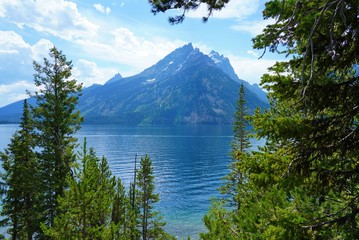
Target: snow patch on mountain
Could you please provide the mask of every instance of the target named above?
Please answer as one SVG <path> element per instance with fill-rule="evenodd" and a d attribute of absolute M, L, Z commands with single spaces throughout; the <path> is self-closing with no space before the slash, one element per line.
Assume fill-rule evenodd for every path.
<path fill-rule="evenodd" d="M 214 63 L 218 65 L 220 63 L 223 61 L 224 57 L 225 56 L 221 55 L 218 53 L 212 50 L 208 55 L 214 62 Z"/>
<path fill-rule="evenodd" d="M 180 64 L 175 70 L 175 71 L 179 71 L 182 67 L 182 64 Z"/>
<path fill-rule="evenodd" d="M 149 79 L 145 81 L 148 83 L 152 83 L 156 81 L 156 78 L 152 78 L 154 79 Z"/>

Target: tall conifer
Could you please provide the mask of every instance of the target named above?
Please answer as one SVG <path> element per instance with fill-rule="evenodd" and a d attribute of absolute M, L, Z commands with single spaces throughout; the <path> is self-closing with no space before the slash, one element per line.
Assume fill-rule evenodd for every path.
<path fill-rule="evenodd" d="M 220 188 L 221 193 L 230 195 L 231 199 L 229 199 L 230 205 L 235 207 L 238 211 L 240 207 L 241 189 L 243 186 L 243 173 L 240 165 L 242 161 L 245 161 L 248 156 L 247 152 L 250 147 L 249 133 L 247 129 L 248 125 L 248 111 L 245 105 L 246 102 L 245 97 L 245 89 L 243 84 L 241 84 L 236 110 L 234 116 L 233 131 L 234 135 L 231 144 L 232 149 L 230 154 L 232 161 L 229 167 L 230 172 L 225 178 L 226 182 L 225 185 Z"/>
<path fill-rule="evenodd" d="M 124 187 L 121 181 L 118 177 L 115 188 L 115 193 L 113 201 L 111 216 L 111 223 L 113 224 L 112 229 L 112 239 L 129 239 L 131 238 L 130 223 L 129 225 L 130 217 L 131 207 L 129 199 L 126 194 L 125 188 Z"/>
<path fill-rule="evenodd" d="M 38 145 L 41 151 L 40 164 L 42 175 L 43 188 L 42 193 L 44 197 L 43 202 L 43 220 L 50 227 L 56 214 L 57 202 L 57 197 L 62 195 L 66 185 L 66 177 L 70 170 L 74 157 L 73 148 L 74 150 L 76 139 L 72 136 L 80 127 L 82 118 L 77 110 L 75 109 L 82 86 L 76 83 L 76 80 L 71 79 L 72 64 L 62 53 L 54 47 L 50 49 L 50 59 L 44 59 L 44 66 L 36 62 L 33 63 L 35 71 L 34 78 L 35 84 L 39 90 L 33 95 L 36 99 L 36 106 L 33 110 L 38 137 Z"/>
<path fill-rule="evenodd" d="M 154 210 L 154 204 L 159 201 L 159 194 L 155 193 L 154 177 L 153 172 L 152 162 L 147 155 L 143 157 L 142 156 L 136 182 L 137 188 L 137 194 L 136 198 L 140 209 L 140 225 L 142 237 L 142 240 L 153 239 L 172 239 L 173 237 L 169 235 L 164 231 L 163 227 L 166 223 L 161 221 L 160 213 Z"/>
<path fill-rule="evenodd" d="M 20 126 L 20 130 L 14 134 L 8 147 L 5 152 L 0 154 L 2 165 L 4 171 L 1 176 L 4 184 L 2 191 L 3 196 L 2 203 L 1 214 L 4 218 L 1 222 L 1 226 L 8 227 L 8 232 L 10 235 L 11 239 L 32 239 L 34 234 L 39 230 L 39 219 L 37 207 L 39 203 L 39 174 L 36 155 L 34 151 L 35 145 L 35 141 L 33 137 L 34 132 L 34 128 L 31 114 L 26 100 L 24 100 L 23 111 Z"/>
<path fill-rule="evenodd" d="M 229 166 L 230 173 L 224 178 L 225 184 L 220 188 L 220 192 L 225 195 L 221 200 L 213 201 L 210 211 L 204 218 L 204 222 L 207 229 L 207 233 L 201 233 L 200 236 L 203 239 L 238 239 L 240 231 L 235 219 L 241 216 L 239 216 L 242 203 L 248 189 L 248 176 L 246 166 L 251 156 L 248 152 L 250 146 L 249 133 L 247 129 L 248 125 L 248 111 L 245 105 L 246 104 L 245 95 L 245 89 L 243 84 L 241 84 L 236 109 L 234 116 L 233 131 L 233 139 L 231 143 L 232 150 L 231 150 L 230 154 L 232 161 Z"/>
<path fill-rule="evenodd" d="M 63 197 L 59 196 L 59 214 L 55 217 L 53 227 L 48 227 L 44 226 L 44 233 L 54 239 L 110 239 L 113 232 L 111 221 L 111 215 L 115 192 L 115 180 L 110 171 L 106 160 L 104 157 L 100 159 L 96 156 L 92 148 L 88 154 L 86 147 L 86 141 L 84 142 L 82 154 L 80 156 L 81 166 L 74 168 L 74 176 L 68 175 L 67 180 L 69 188 L 64 193 Z"/>

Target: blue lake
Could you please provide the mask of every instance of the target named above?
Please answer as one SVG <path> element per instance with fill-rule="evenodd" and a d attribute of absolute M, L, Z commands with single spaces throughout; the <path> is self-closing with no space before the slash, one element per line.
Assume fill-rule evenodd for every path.
<path fill-rule="evenodd" d="M 76 135 L 80 143 L 86 137 L 89 146 L 94 148 L 98 156 L 106 156 L 113 174 L 121 179 L 127 188 L 133 179 L 134 162 L 136 154 L 139 162 L 140 157 L 148 154 L 153 162 L 156 186 L 156 190 L 160 195 L 160 202 L 156 207 L 162 214 L 167 223 L 166 227 L 167 231 L 181 239 L 190 236 L 196 239 L 199 232 L 206 231 L 202 219 L 209 208 L 211 198 L 220 196 L 217 190 L 221 185 L 223 177 L 228 173 L 230 143 L 233 135 L 231 126 L 188 126 L 154 127 L 132 127 L 124 126 L 84 125 Z M 10 141 L 12 135 L 18 127 L 17 125 L 0 125 L 0 152 L 4 149 Z M 257 145 L 262 145 L 263 141 L 252 140 L 252 144 L 255 149 Z"/>

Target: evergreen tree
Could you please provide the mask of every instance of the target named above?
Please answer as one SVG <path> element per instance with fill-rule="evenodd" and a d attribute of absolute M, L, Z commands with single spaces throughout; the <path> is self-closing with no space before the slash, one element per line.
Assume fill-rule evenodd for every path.
<path fill-rule="evenodd" d="M 125 240 L 127 239 L 131 239 L 131 223 L 130 225 L 131 220 L 130 215 L 131 217 L 131 207 L 129 199 L 126 194 L 125 188 L 119 178 L 116 183 L 115 192 L 113 203 L 111 216 L 112 230 L 112 235 L 111 239 L 121 239 Z"/>
<path fill-rule="evenodd" d="M 20 126 L 20 130 L 14 134 L 8 147 L 5 152 L 0 154 L 2 165 L 4 171 L 1 176 L 4 184 L 2 191 L 3 196 L 2 201 L 1 215 L 5 218 L 1 221 L 1 227 L 8 227 L 8 232 L 10 235 L 11 239 L 32 239 L 34 235 L 39 229 L 39 219 L 37 207 L 39 203 L 38 189 L 39 183 L 38 179 L 39 175 L 36 155 L 34 151 L 35 143 L 33 136 L 34 132 L 34 128 L 30 111 L 26 100 L 24 100 L 23 111 Z"/>
<path fill-rule="evenodd" d="M 134 240 L 140 239 L 141 237 L 141 231 L 140 231 L 138 226 L 140 226 L 141 219 L 139 219 L 140 211 L 139 203 L 138 205 L 137 203 L 135 189 L 133 182 L 132 184 L 131 182 L 130 187 L 128 194 L 129 204 L 127 208 L 126 221 L 126 228 L 129 234 L 129 239 Z"/>
<path fill-rule="evenodd" d="M 357 17 L 358 1 L 298 1 L 294 2 L 282 1 L 271 1 L 266 4 L 265 17 L 274 17 L 278 19 L 276 23 L 267 27 L 254 41 L 255 47 L 268 49 L 275 51 L 280 48 L 285 54 L 296 54 L 295 58 L 287 62 L 276 63 L 271 69 L 272 74 L 265 74 L 262 78 L 262 82 L 268 90 L 272 108 L 264 112 L 257 111 L 253 119 L 254 126 L 258 136 L 267 139 L 266 144 L 242 165 L 242 172 L 248 173 L 248 191 L 242 195 L 241 208 L 233 221 L 238 227 L 240 239 L 354 239 L 359 235 L 358 224 L 359 195 L 357 187 L 359 182 L 358 162 L 359 150 L 357 145 L 359 141 L 357 132 L 359 111 L 358 91 L 359 75 L 353 71 L 353 67 L 359 60 L 357 56 L 359 41 L 356 35 L 358 31 Z"/>
<path fill-rule="evenodd" d="M 207 229 L 207 233 L 199 233 L 200 239 L 209 240 L 225 239 L 232 240 L 239 239 L 237 230 L 235 225 L 233 221 L 233 217 L 235 213 L 234 211 L 230 211 L 223 205 L 223 201 L 214 200 L 211 204 L 211 208 L 208 213 L 204 216 L 203 221 Z"/>
<path fill-rule="evenodd" d="M 136 199 L 140 209 L 140 225 L 142 237 L 142 240 L 153 239 L 172 239 L 173 237 L 167 234 L 163 229 L 165 222 L 162 222 L 158 211 L 155 211 L 153 205 L 159 201 L 159 194 L 155 193 L 154 177 L 152 163 L 149 157 L 147 155 L 141 158 L 140 167 L 138 173 L 136 182 L 137 188 L 137 194 Z"/>
<path fill-rule="evenodd" d="M 262 34 L 254 38 L 254 47 L 259 48 L 268 48 L 272 51 L 279 49 L 287 55 L 296 55 L 290 61 L 275 64 L 271 69 L 271 74 L 267 74 L 262 77 L 262 82 L 268 90 L 271 101 L 271 109 L 263 113 L 257 113 L 254 119 L 254 124 L 259 136 L 267 139 L 267 144 L 258 155 L 257 169 L 251 168 L 254 183 L 266 187 L 266 193 L 259 198 L 266 202 L 268 216 L 264 214 L 262 222 L 269 226 L 262 234 L 271 234 L 278 237 L 283 236 L 299 239 L 308 238 L 337 239 L 355 239 L 359 234 L 358 222 L 359 204 L 359 192 L 357 187 L 359 183 L 358 161 L 359 151 L 358 121 L 359 117 L 359 75 L 353 70 L 353 66 L 358 63 L 359 39 L 357 35 L 359 30 L 358 17 L 359 1 L 321 1 L 309 1 L 290 2 L 286 1 L 269 1 L 264 12 L 264 18 L 274 17 L 278 19 L 276 23 L 267 27 Z M 269 198 L 277 200 L 270 203 Z"/>
<path fill-rule="evenodd" d="M 247 151 L 249 150 L 250 146 L 248 127 L 248 113 L 245 104 L 245 89 L 242 83 L 241 85 L 236 109 L 234 116 L 233 131 L 234 135 L 231 144 L 232 150 L 230 154 L 232 159 L 232 161 L 229 167 L 230 172 L 224 179 L 226 184 L 220 188 L 220 192 L 224 195 L 224 199 L 213 201 L 211 208 L 203 220 L 208 230 L 208 233 L 201 233 L 200 236 L 203 239 L 238 239 L 240 231 L 236 219 L 241 209 L 241 204 L 250 190 L 248 187 L 248 180 L 249 176 L 245 167 L 251 156 Z M 224 205 L 223 203 L 229 203 L 229 207 Z"/>
<path fill-rule="evenodd" d="M 54 47 L 50 51 L 50 60 L 45 58 L 43 66 L 36 62 L 33 63 L 36 73 L 34 75 L 35 86 L 40 90 L 34 94 L 37 104 L 33 111 L 35 119 L 35 124 L 38 135 L 37 142 L 41 152 L 40 160 L 41 180 L 43 182 L 42 191 L 44 197 L 43 201 L 43 220 L 50 227 L 56 214 L 57 202 L 57 197 L 62 196 L 64 190 L 66 186 L 66 176 L 70 173 L 71 165 L 74 159 L 74 155 L 73 150 L 75 146 L 76 140 L 73 135 L 80 127 L 82 120 L 78 111 L 75 109 L 82 86 L 77 84 L 75 79 L 71 79 L 72 62 L 66 60 L 66 57 Z"/>
<path fill-rule="evenodd" d="M 58 200 L 60 213 L 56 216 L 52 227 L 43 226 L 45 234 L 49 236 L 53 239 L 112 239 L 114 232 L 117 232 L 116 227 L 112 223 L 111 215 L 113 212 L 113 205 L 115 197 L 115 180 L 110 171 L 107 162 L 105 158 L 100 159 L 96 157 L 95 153 L 91 148 L 88 154 L 85 141 L 83 147 L 83 152 L 81 155 L 81 167 L 74 168 L 74 177 L 68 175 L 67 179 L 69 188 L 64 193 L 63 197 L 59 196 Z"/>
<path fill-rule="evenodd" d="M 247 128 L 249 124 L 247 119 L 248 117 L 248 111 L 245 105 L 246 102 L 245 97 L 245 89 L 242 83 L 239 92 L 239 97 L 237 103 L 236 111 L 234 115 L 233 131 L 234 135 L 233 139 L 231 143 L 232 150 L 230 154 L 232 162 L 229 166 L 230 173 L 225 177 L 226 182 L 225 185 L 220 188 L 221 193 L 224 194 L 229 195 L 232 199 L 229 200 L 231 206 L 234 206 L 238 211 L 240 207 L 241 190 L 243 183 L 244 179 L 240 167 L 241 161 L 245 161 L 248 156 L 248 151 L 250 147 L 249 133 Z"/>
<path fill-rule="evenodd" d="M 127 218 L 127 222 L 126 224 L 128 228 L 131 240 L 140 239 L 141 235 L 141 233 L 138 228 L 139 224 L 140 226 L 141 219 L 139 219 L 140 209 L 139 204 L 137 204 L 136 192 L 137 174 L 137 155 L 135 156 L 134 171 L 134 179 L 133 183 L 130 183 L 129 196 L 129 202 L 130 204 L 128 210 Z"/>

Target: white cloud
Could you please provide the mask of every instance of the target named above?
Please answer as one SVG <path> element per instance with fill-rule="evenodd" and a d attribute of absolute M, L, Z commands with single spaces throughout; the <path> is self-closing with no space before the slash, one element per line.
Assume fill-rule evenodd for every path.
<path fill-rule="evenodd" d="M 263 30 L 267 25 L 276 23 L 274 19 L 264 19 L 266 20 L 254 21 L 238 21 L 238 24 L 231 27 L 233 30 L 247 32 L 251 34 L 253 36 L 255 36 L 262 33 Z"/>
<path fill-rule="evenodd" d="M 0 96 L 7 96 L 0 98 L 0 107 L 4 106 L 13 102 L 23 99 L 27 97 L 26 90 L 34 91 L 35 87 L 33 83 L 33 75 L 34 71 L 32 65 L 33 60 L 37 61 L 41 64 L 44 57 L 49 58 L 48 53 L 50 48 L 53 47 L 53 43 L 46 39 L 41 39 L 33 45 L 26 43 L 20 35 L 12 31 L 0 31 Z M 81 59 L 75 63 L 73 70 L 73 77 L 86 86 L 92 85 L 94 83 L 104 83 L 116 74 L 120 70 L 113 68 L 99 68 L 96 63 Z"/>
<path fill-rule="evenodd" d="M 8 50 L 19 49 L 17 48 L 23 49 L 30 48 L 30 45 L 24 41 L 22 37 L 14 32 L 15 31 L 0 31 L 0 49 L 3 50 Z"/>
<path fill-rule="evenodd" d="M 73 69 L 72 74 L 73 72 L 73 77 L 79 82 L 83 83 L 85 87 L 86 86 L 89 86 L 95 83 L 102 84 L 109 80 L 111 78 L 117 73 L 118 73 L 118 69 L 110 68 L 102 68 L 98 67 L 96 63 L 91 61 L 88 61 L 83 59 L 79 59 L 76 63 Z"/>
<path fill-rule="evenodd" d="M 20 79 L 26 79 L 31 76 L 32 72 L 31 46 L 23 40 L 23 38 L 16 33 L 12 31 L 0 31 L 0 83 L 4 84 L 5 83 L 7 84 L 13 82 L 15 78 Z"/>
<path fill-rule="evenodd" d="M 101 13 L 105 13 L 108 14 L 112 11 L 111 10 L 109 7 L 105 7 L 99 3 L 95 4 L 93 4 L 94 8 Z"/>
<path fill-rule="evenodd" d="M 0 97 L 0 107 L 26 97 L 26 90 L 33 91 L 35 88 L 33 82 L 33 74 L 34 72 L 32 64 L 33 60 L 39 61 L 44 57 L 48 57 L 49 48 L 54 45 L 48 40 L 42 39 L 33 45 L 31 45 L 25 42 L 22 37 L 13 31 L 0 31 Z"/>
<path fill-rule="evenodd" d="M 252 50 L 247 50 L 247 52 L 246 53 L 257 58 L 259 57 L 258 53 Z"/>
<path fill-rule="evenodd" d="M 2 76 L 7 76 L 10 74 L 6 74 L 14 71 L 14 67 L 16 67 L 16 73 L 21 75 L 21 72 L 29 72 L 29 69 L 32 69 L 32 60 L 41 61 L 44 57 L 48 57 L 49 48 L 53 47 L 53 43 L 46 39 L 41 39 L 36 43 L 32 46 L 24 41 L 22 37 L 13 31 L 0 31 L 0 61 L 1 63 L 0 72 Z"/>
<path fill-rule="evenodd" d="M 276 61 L 277 60 L 269 59 L 262 59 L 246 58 L 235 56 L 234 57 L 233 55 L 228 57 L 236 73 L 239 78 L 249 82 L 252 84 L 255 83 L 260 83 L 261 77 L 264 73 L 268 73 L 268 68 L 272 66 Z"/>
<path fill-rule="evenodd" d="M 0 2 L 0 17 L 6 17 L 8 21 L 13 23 L 22 28 L 26 26 L 34 29 L 39 32 L 47 33 L 63 39 L 70 40 L 81 38 L 88 38 L 96 36 L 98 27 L 98 26 L 93 23 L 79 13 L 76 3 L 64 0 L 39 0 L 35 1 L 31 0 L 6 0 Z"/>
<path fill-rule="evenodd" d="M 16 101 L 18 101 L 24 99 L 28 97 L 25 90 L 34 91 L 35 87 L 33 83 L 32 82 L 21 80 L 23 81 L 20 81 L 8 84 L 1 84 L 0 82 L 0 95 L 6 96 L 6 98 L 0 98 L 0 107 L 7 105 Z"/>
<path fill-rule="evenodd" d="M 237 21 L 236 25 L 231 26 L 231 29 L 237 31 L 247 32 L 253 36 L 260 34 L 265 27 L 270 24 L 272 24 L 276 21 L 274 19 L 256 20 L 250 20 L 253 19 L 253 15 L 257 14 L 263 6 L 264 2 L 263 0 L 231 0 L 222 10 L 218 11 L 214 11 L 212 16 L 209 18 L 222 19 L 232 19 Z M 201 4 L 197 10 L 188 12 L 186 16 L 190 18 L 200 18 L 208 16 L 208 12 L 206 4 Z"/>
<path fill-rule="evenodd" d="M 127 28 L 121 27 L 122 28 L 117 28 L 110 32 L 111 35 L 106 42 L 95 41 L 93 40 L 83 39 L 75 41 L 81 46 L 83 50 L 93 58 L 105 61 L 109 61 L 127 66 L 128 68 L 127 72 L 119 72 L 125 76 L 135 74 L 147 67 L 148 67 L 160 60 L 170 52 L 186 43 L 182 41 L 172 41 L 165 39 L 156 37 L 154 38 L 143 38 L 136 35 Z"/>
<path fill-rule="evenodd" d="M 79 39 L 75 41 L 78 51 L 89 58 L 95 60 L 91 61 L 84 59 L 77 60 L 74 65 L 73 71 L 73 75 L 79 82 L 83 82 L 86 87 L 94 83 L 104 83 L 119 72 L 124 76 L 130 76 L 136 74 L 160 60 L 170 52 L 179 47 L 185 44 L 185 42 L 179 41 L 172 41 L 165 39 L 156 37 L 152 38 L 143 38 L 138 36 L 127 28 L 117 28 L 109 33 L 109 37 L 105 37 L 106 40 L 96 39 Z M 34 71 L 32 65 L 33 60 L 42 63 L 43 56 L 48 58 L 48 51 L 53 46 L 52 42 L 46 39 L 41 39 L 33 45 L 26 43 L 21 36 L 12 31 L 0 31 L 0 82 L 3 86 L 17 82 L 24 79 L 32 81 Z M 19 84 L 17 91 L 24 94 L 26 89 Z M 10 101 L 16 97 L 9 97 Z M 12 94 L 8 93 L 6 96 L 6 98 Z M 105 63 L 109 67 L 103 67 Z M 13 70 L 16 66 L 16 71 Z"/>
<path fill-rule="evenodd" d="M 32 58 L 33 60 L 38 62 L 42 61 L 44 57 L 48 58 L 49 49 L 51 49 L 54 45 L 52 42 L 46 39 L 40 39 L 36 44 L 32 46 L 31 51 L 32 49 Z"/>
<path fill-rule="evenodd" d="M 76 3 L 65 0 L 6 0 L 0 2 L 0 13 L 4 13 L 8 21 L 16 24 L 20 27 L 29 27 L 43 33 L 52 35 L 70 41 L 76 50 L 75 56 L 80 54 L 83 56 L 89 55 L 88 58 L 98 62 L 103 60 L 112 65 L 117 64 L 123 65 L 122 75 L 126 76 L 134 74 L 153 64 L 178 47 L 186 43 L 182 41 L 175 41 L 157 37 L 147 38 L 140 37 L 128 29 L 121 27 L 114 23 L 109 24 L 101 19 L 96 19 L 96 25 L 79 13 Z M 48 53 L 49 42 L 41 41 L 35 46 L 28 46 L 29 50 L 33 58 L 38 61 L 43 57 L 41 53 L 43 49 L 45 53 Z M 95 7 L 106 13 L 106 8 L 100 4 L 96 4 L 92 7 Z"/>
<path fill-rule="evenodd" d="M 0 17 L 3 18 L 7 16 L 6 11 L 7 13 L 7 9 L 12 8 L 17 8 L 20 3 L 21 5 L 20 1 L 4 0 L 2 1 L 0 1 Z"/>
<path fill-rule="evenodd" d="M 245 18 L 251 15 L 257 11 L 260 5 L 258 0 L 231 0 L 222 10 L 218 11 L 214 11 L 212 16 L 210 17 L 212 18 L 227 19 L 231 18 L 234 19 L 240 19 Z M 205 17 L 208 15 L 207 6 L 206 4 L 201 4 L 199 8 L 197 10 L 188 12 L 187 17 L 194 18 L 200 18 Z"/>

